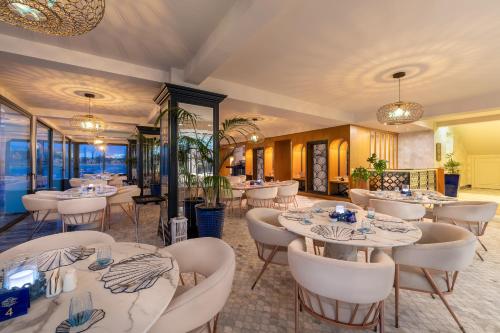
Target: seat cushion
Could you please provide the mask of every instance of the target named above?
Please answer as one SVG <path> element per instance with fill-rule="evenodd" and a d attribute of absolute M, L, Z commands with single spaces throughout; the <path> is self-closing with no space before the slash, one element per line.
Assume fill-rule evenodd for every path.
<path fill-rule="evenodd" d="M 400 265 L 400 288 L 414 289 L 419 290 L 430 292 L 435 292 L 425 275 L 421 268 L 412 266 Z M 436 285 L 441 292 L 445 292 L 449 290 L 448 289 L 444 272 L 430 269 L 427 270 L 431 275 Z M 450 277 L 450 284 L 451 282 L 451 275 Z"/>

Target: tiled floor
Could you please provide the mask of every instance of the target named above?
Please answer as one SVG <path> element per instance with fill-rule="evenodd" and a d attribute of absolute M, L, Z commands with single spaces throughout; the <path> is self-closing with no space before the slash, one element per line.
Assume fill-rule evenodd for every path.
<path fill-rule="evenodd" d="M 249 235 L 244 218 L 228 217 L 225 222 L 224 239 L 234 248 L 237 258 L 237 264 L 232 293 L 219 321 L 219 332 L 231 333 L 242 332 L 293 332 L 293 281 L 287 267 L 270 266 L 253 292 L 249 289 L 262 265 L 256 254 L 255 246 Z M 494 222 L 488 228 L 484 240 L 490 250 L 484 256 L 486 261 L 475 260 L 473 265 L 459 275 L 455 293 L 447 297 L 468 332 L 500 332 L 500 322 L 497 315 L 500 303 L 500 224 Z M 386 332 L 459 332 L 458 328 L 439 299 L 433 299 L 428 295 L 402 291 L 401 298 L 400 329 L 394 328 L 394 295 L 390 295 L 386 303 Z M 161 244 L 160 238 L 156 236 L 158 206 L 149 206 L 143 210 L 141 222 L 141 241 L 146 243 Z M 118 241 L 135 241 L 133 224 L 117 211 L 113 214 L 112 227 L 109 232 Z M 317 321 L 305 313 L 300 317 L 301 325 L 299 332 L 347 332 Z M 7 235 L 0 235 L 0 241 L 7 237 L 11 240 L 14 236 L 26 238 L 29 231 L 29 223 L 24 222 L 17 226 Z M 54 222 L 44 228 L 43 233 L 47 234 L 60 230 Z M 314 199 L 299 197 L 300 205 L 311 205 Z"/>

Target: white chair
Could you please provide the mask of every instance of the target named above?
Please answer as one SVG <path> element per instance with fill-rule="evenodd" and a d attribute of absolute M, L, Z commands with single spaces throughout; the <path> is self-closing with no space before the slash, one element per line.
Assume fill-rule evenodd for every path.
<path fill-rule="evenodd" d="M 23 255 L 27 255 L 28 256 L 51 250 L 73 246 L 86 246 L 98 243 L 115 243 L 113 237 L 104 233 L 96 231 L 76 231 L 69 233 L 61 233 L 38 238 L 24 243 L 5 251 L 0 254 L 0 263 L 4 263 Z"/>
<path fill-rule="evenodd" d="M 87 225 L 99 223 L 101 224 L 101 231 L 104 231 L 105 209 L 106 211 L 107 202 L 106 198 L 102 197 L 96 198 L 87 198 L 68 200 L 59 201 L 57 207 L 62 220 L 62 231 L 65 232 L 67 225 Z"/>
<path fill-rule="evenodd" d="M 395 289 L 395 315 L 396 327 L 399 327 L 399 290 L 403 289 L 438 295 L 462 331 L 466 332 L 443 295 L 453 293 L 459 270 L 460 272 L 472 264 L 475 250 L 475 238 L 473 234 L 463 228 L 449 224 L 424 222 L 415 224 L 422 232 L 422 238 L 414 245 L 393 248 L 393 257 L 396 264 Z"/>
<path fill-rule="evenodd" d="M 22 202 L 24 207 L 30 214 L 35 224 L 34 228 L 29 238 L 32 239 L 35 234 L 40 230 L 43 224 L 51 214 L 56 215 L 52 218 L 58 218 L 57 213 L 57 208 L 58 200 L 51 197 L 46 197 L 41 195 L 33 194 L 30 194 L 22 196 Z"/>
<path fill-rule="evenodd" d="M 95 176 L 95 174 L 83 174 L 83 178 L 86 179 L 94 178 Z"/>
<path fill-rule="evenodd" d="M 45 197 L 49 198 L 58 199 L 58 196 L 64 193 L 63 191 L 57 191 L 45 190 L 42 190 L 35 192 L 36 193 L 34 194 L 40 197 Z"/>
<path fill-rule="evenodd" d="M 126 176 L 113 175 L 111 180 L 109 181 L 108 185 L 114 186 L 119 188 L 123 186 L 124 181 L 128 180 Z"/>
<path fill-rule="evenodd" d="M 329 208 L 334 208 L 339 205 L 344 207 L 348 209 L 352 209 L 363 210 L 363 208 L 359 206 L 349 202 L 344 201 L 328 200 L 322 200 L 313 204 L 312 208 L 324 208 L 322 209 Z"/>
<path fill-rule="evenodd" d="M 288 265 L 287 252 L 288 244 L 299 237 L 288 231 L 283 227 L 279 226 L 278 217 L 282 212 L 278 210 L 269 208 L 254 208 L 247 212 L 246 217 L 247 225 L 251 236 L 256 242 L 258 258 L 265 262 L 254 283 L 250 289 L 254 289 L 257 283 L 267 268 L 269 264 Z"/>
<path fill-rule="evenodd" d="M 395 268 L 394 263 L 388 255 L 381 251 L 372 252 L 370 263 L 355 262 L 333 259 L 314 255 L 307 252 L 304 239 L 296 239 L 288 247 L 288 259 L 292 276 L 296 282 L 294 295 L 295 301 L 295 332 L 300 332 L 299 319 L 299 307 L 315 317 L 337 326 L 358 329 L 369 329 L 379 327 L 379 332 L 384 332 L 384 301 L 390 293 L 393 285 Z"/>
<path fill-rule="evenodd" d="M 278 187 L 262 187 L 264 188 L 251 189 L 246 191 L 247 202 L 247 206 L 252 208 L 257 207 L 263 207 L 272 208 L 274 205 L 274 201 L 277 195 L 278 191 Z"/>
<path fill-rule="evenodd" d="M 498 205 L 496 202 L 472 201 L 460 201 L 458 202 L 444 205 L 440 207 L 439 206 L 435 206 L 433 211 L 436 222 L 448 222 L 465 228 L 472 232 L 476 237 L 478 241 L 485 251 L 488 251 L 486 246 L 480 239 L 484 234 L 489 221 L 493 219 L 495 216 Z M 481 260 L 484 261 L 482 256 L 477 250 L 476 253 Z"/>
<path fill-rule="evenodd" d="M 133 208 L 133 201 L 132 196 L 139 196 L 141 191 L 136 185 L 132 185 L 130 186 L 126 186 L 118 188 L 118 190 L 116 194 L 107 198 L 107 211 L 106 213 L 108 217 L 108 227 L 110 227 L 111 217 L 111 210 L 113 206 L 119 206 L 125 213 L 130 220 L 134 223 Z"/>
<path fill-rule="evenodd" d="M 276 189 L 278 189 L 276 199 L 275 197 L 275 202 L 278 206 L 279 208 L 282 203 L 285 207 L 287 210 L 290 204 L 294 204 L 295 207 L 298 207 L 298 202 L 297 204 L 296 196 L 298 193 L 299 186 L 299 182 L 297 181 L 290 181 L 289 184 L 280 186 Z"/>
<path fill-rule="evenodd" d="M 369 193 L 369 191 L 364 189 L 351 189 L 349 191 L 351 202 L 358 206 L 363 207 L 361 208 L 365 209 L 368 207 L 370 198 Z"/>
<path fill-rule="evenodd" d="M 214 238 L 198 238 L 185 241 L 166 247 L 178 263 L 181 274 L 192 273 L 201 275 L 205 278 L 192 287 L 181 286 L 177 289 L 183 291 L 179 296 L 178 292 L 165 311 L 148 332 L 155 333 L 216 332 L 218 315 L 222 310 L 231 292 L 235 269 L 235 255 L 233 249 L 222 240 Z"/>
<path fill-rule="evenodd" d="M 71 178 L 69 181 L 70 185 L 72 188 L 79 187 L 83 184 L 83 180 L 80 178 Z"/>
<path fill-rule="evenodd" d="M 399 218 L 407 221 L 411 221 L 418 222 L 422 220 L 426 213 L 425 207 L 419 204 L 417 204 L 402 202 L 389 200 L 369 199 L 369 206 L 379 213 L 385 214 Z"/>

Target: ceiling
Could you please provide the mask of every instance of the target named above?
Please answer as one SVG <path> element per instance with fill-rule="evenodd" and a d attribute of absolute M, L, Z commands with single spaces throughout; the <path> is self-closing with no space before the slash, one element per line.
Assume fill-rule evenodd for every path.
<path fill-rule="evenodd" d="M 69 127 L 70 116 L 87 112 L 87 101 L 73 93 L 78 90 L 95 92 L 104 98 L 95 100 L 93 112 L 105 118 L 108 125 L 104 136 L 121 141 L 132 133 L 136 125 L 152 124 L 159 109 L 152 101 L 164 81 L 183 84 L 229 95 L 221 105 L 221 119 L 236 116 L 264 118 L 257 123 L 267 137 L 351 123 L 401 132 L 432 128 L 436 122 L 464 121 L 479 114 L 500 115 L 500 62 L 496 61 L 500 50 L 500 2 L 493 0 L 472 1 L 468 0 L 407 1 L 387 0 L 356 2 L 337 0 L 302 1 L 298 0 L 158 0 L 138 1 L 106 0 L 106 11 L 102 22 L 93 31 L 78 37 L 54 37 L 32 32 L 0 22 L 0 93 L 6 93 L 31 112 L 41 117 L 65 133 L 79 139 L 87 138 Z M 422 103 L 425 111 L 424 122 L 394 128 L 376 123 L 375 113 L 379 106 L 397 99 L 396 85 L 390 74 L 401 70 L 407 71 L 407 76 L 402 82 L 402 99 Z"/>

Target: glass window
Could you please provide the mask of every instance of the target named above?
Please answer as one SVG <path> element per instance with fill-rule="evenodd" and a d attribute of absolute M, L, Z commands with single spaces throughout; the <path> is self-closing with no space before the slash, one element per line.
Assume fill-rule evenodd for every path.
<path fill-rule="evenodd" d="M 21 199 L 23 195 L 27 194 L 31 187 L 30 138 L 30 118 L 4 105 L 0 105 L 0 226 L 6 225 L 20 214 L 25 212 Z"/>
<path fill-rule="evenodd" d="M 53 181 L 52 186 L 57 190 L 62 190 L 63 174 L 63 138 L 62 134 L 56 131 L 53 131 L 53 155 L 52 162 L 53 160 L 52 173 L 52 179 Z"/>
<path fill-rule="evenodd" d="M 95 174 L 102 173 L 104 165 L 103 166 L 104 159 L 103 152 L 95 147 L 93 144 L 85 144 L 81 143 L 83 144 L 79 144 L 79 177 L 83 177 L 84 174 Z"/>
<path fill-rule="evenodd" d="M 127 174 L 127 163 L 126 159 L 127 155 L 127 145 L 107 145 L 105 153 L 105 172 L 117 174 Z"/>
<path fill-rule="evenodd" d="M 38 189 L 45 188 L 49 188 L 50 162 L 50 129 L 46 126 L 38 122 L 36 129 L 36 188 Z"/>
<path fill-rule="evenodd" d="M 67 138 L 65 138 L 65 144 L 64 142 L 65 148 L 65 152 L 64 159 L 65 157 L 65 162 L 64 179 L 68 179 L 72 178 L 72 155 L 72 149 L 71 140 Z"/>

